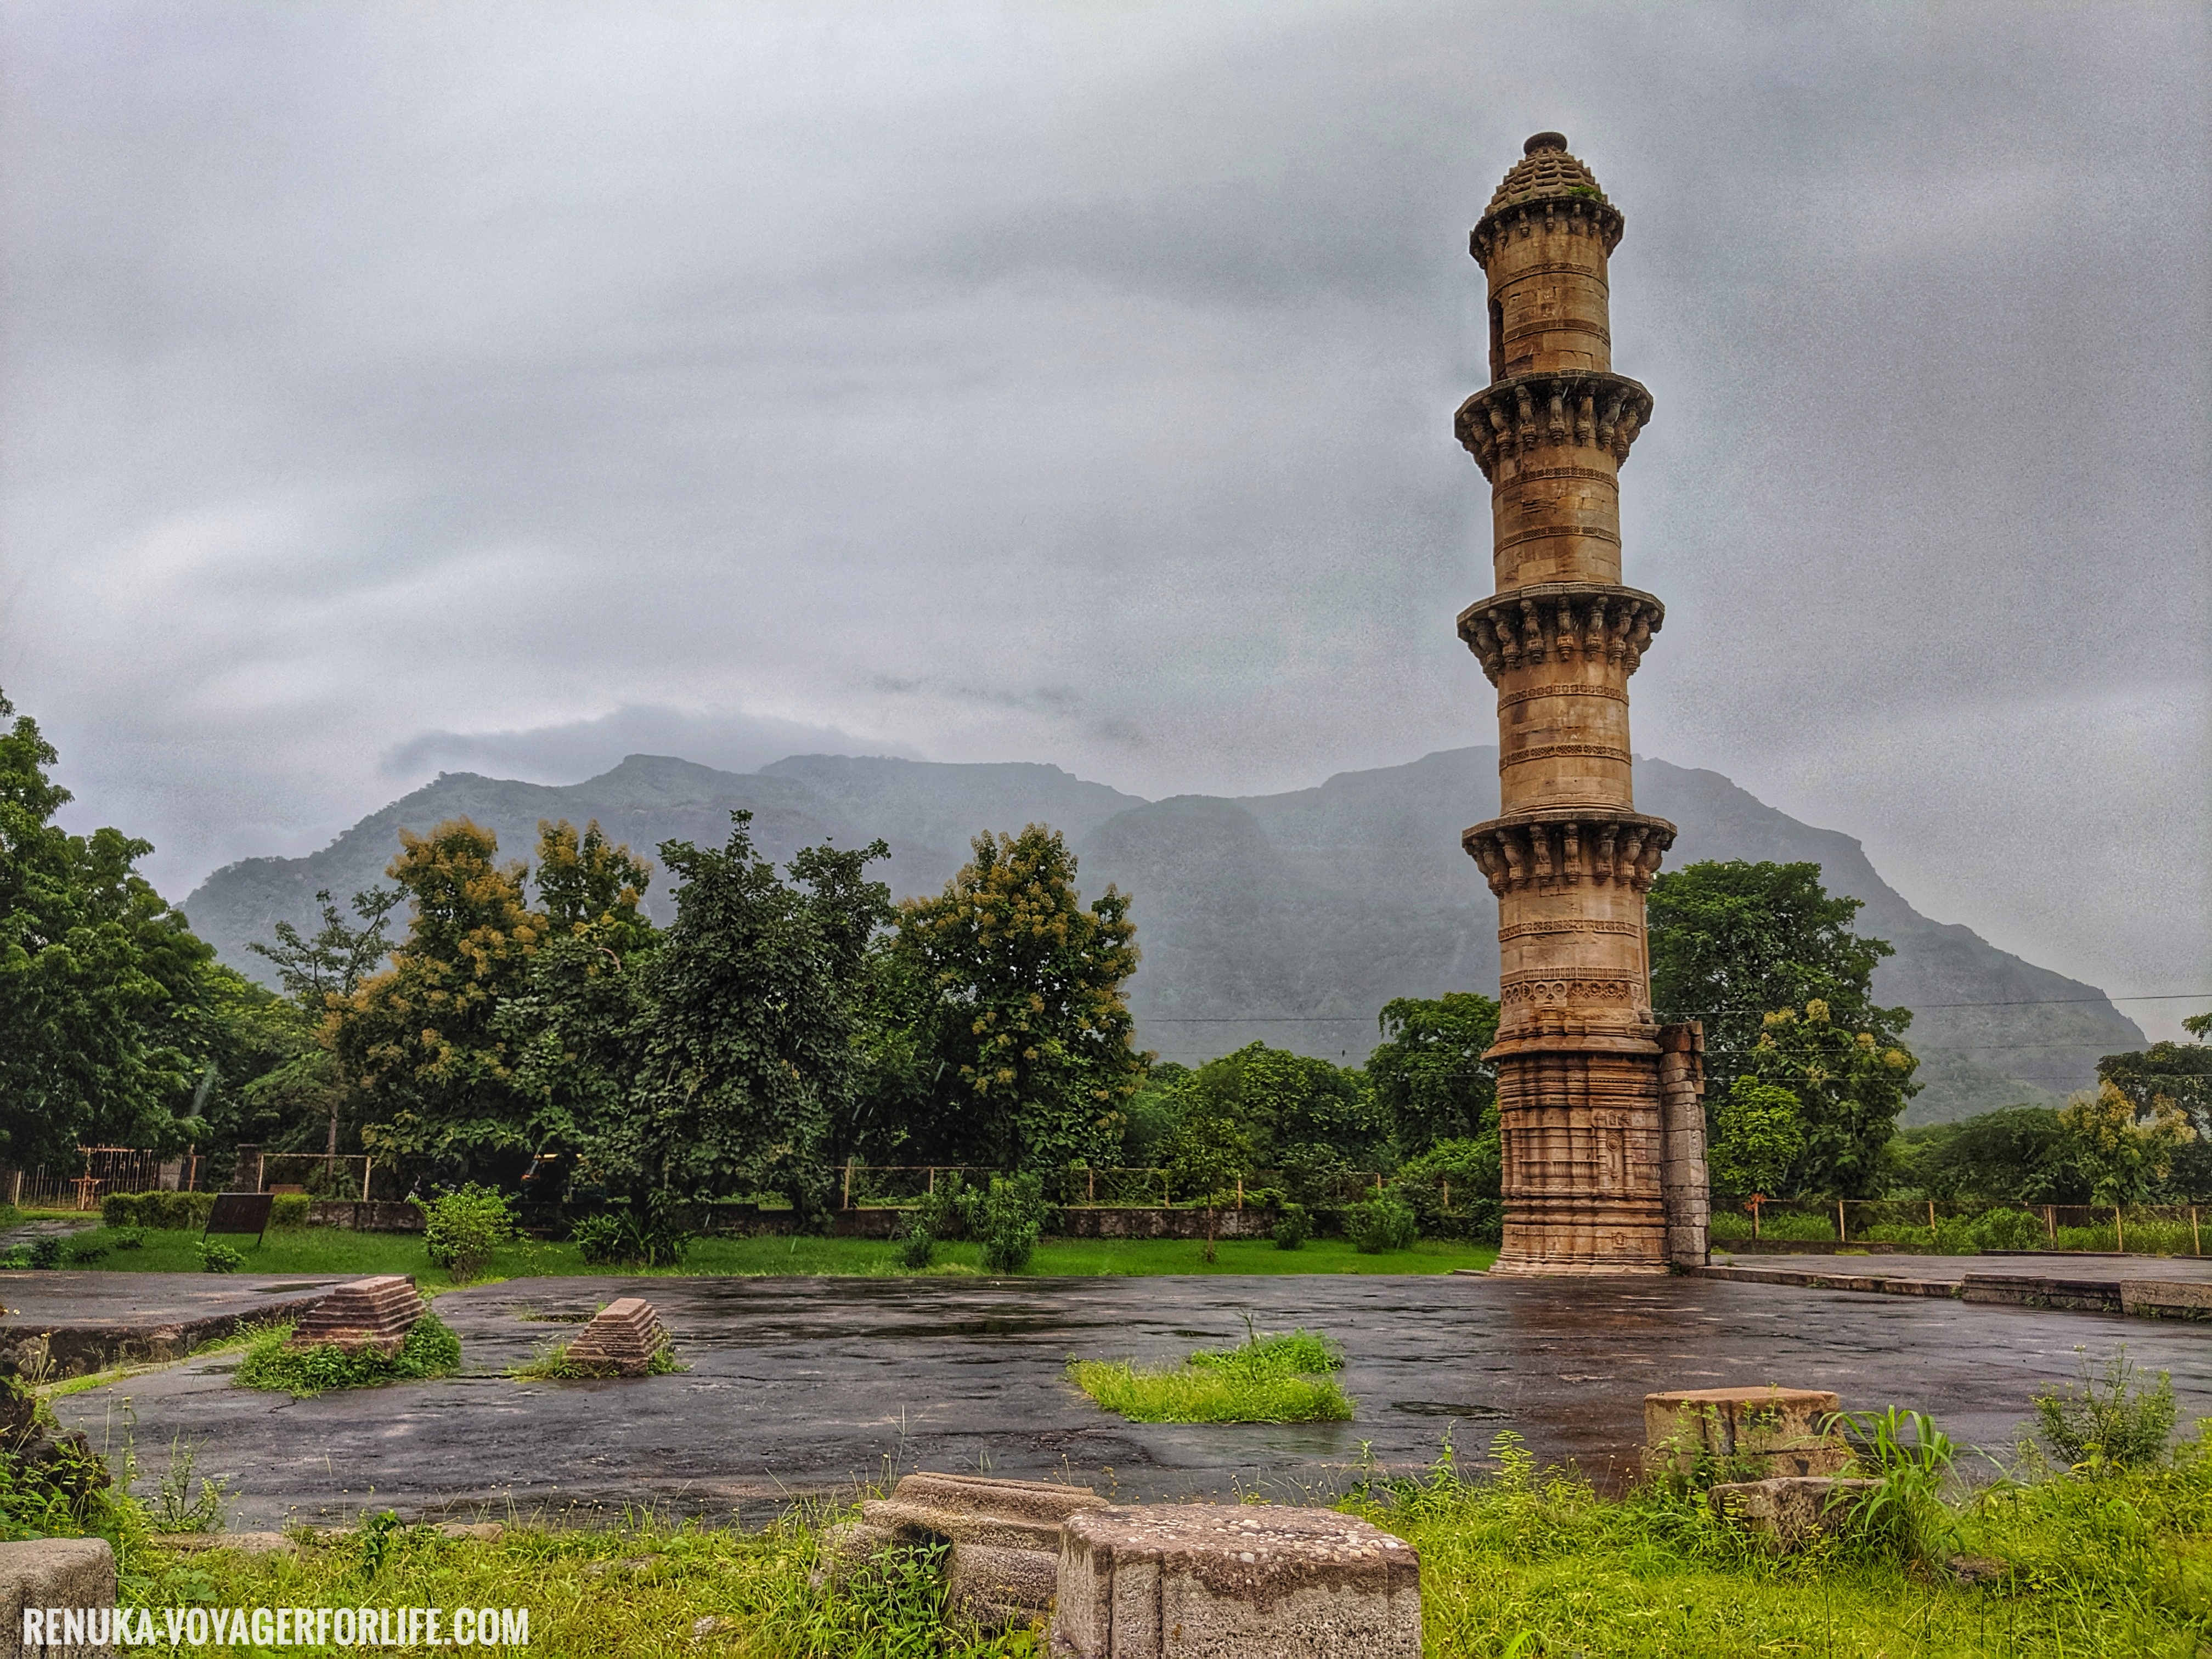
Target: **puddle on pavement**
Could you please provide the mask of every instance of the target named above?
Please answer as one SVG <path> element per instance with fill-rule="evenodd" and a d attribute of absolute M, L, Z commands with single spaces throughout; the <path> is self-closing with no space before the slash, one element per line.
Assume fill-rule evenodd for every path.
<path fill-rule="evenodd" d="M 1392 1402 L 1392 1409 L 1401 1413 L 1421 1416 L 1455 1418 L 1471 1420 L 1510 1419 L 1511 1413 L 1498 1408 L 1472 1403 L 1405 1401 Z"/>

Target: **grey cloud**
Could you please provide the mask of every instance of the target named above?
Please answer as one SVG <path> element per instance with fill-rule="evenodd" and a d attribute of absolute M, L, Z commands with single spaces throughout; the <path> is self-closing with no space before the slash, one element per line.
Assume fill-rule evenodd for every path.
<path fill-rule="evenodd" d="M 430 771 L 467 770 L 548 784 L 574 783 L 604 772 L 630 753 L 672 755 L 726 771 L 749 772 L 792 754 L 872 752 L 915 757 L 902 744 L 877 745 L 834 728 L 744 714 L 705 714 L 659 707 L 625 707 L 598 718 L 524 730 L 466 733 L 438 731 L 422 733 L 397 746 L 383 757 L 380 769 L 390 778 L 416 780 Z"/>

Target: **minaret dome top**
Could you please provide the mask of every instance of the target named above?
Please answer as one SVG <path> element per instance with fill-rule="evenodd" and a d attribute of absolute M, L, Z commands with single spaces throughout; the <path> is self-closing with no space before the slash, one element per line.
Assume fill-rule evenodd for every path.
<path fill-rule="evenodd" d="M 1556 131 L 1544 131 L 1526 139 L 1523 157 L 1504 176 L 1486 210 L 1486 218 L 1509 206 L 1548 199 L 1579 199 L 1603 204 L 1607 199 L 1588 167 L 1567 151 L 1565 137 Z"/>
<path fill-rule="evenodd" d="M 1524 143 L 1524 155 L 1533 155 L 1540 151 L 1553 150 L 1565 152 L 1567 149 L 1567 142 L 1564 134 L 1548 131 L 1532 135 Z"/>

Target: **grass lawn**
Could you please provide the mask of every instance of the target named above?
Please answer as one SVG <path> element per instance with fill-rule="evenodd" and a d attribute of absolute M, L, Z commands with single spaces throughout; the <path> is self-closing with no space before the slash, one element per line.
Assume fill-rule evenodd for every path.
<path fill-rule="evenodd" d="M 1419 1547 L 1425 1654 L 1430 1659 L 1592 1655 L 1700 1659 L 1746 1653 L 1896 1659 L 1911 1656 L 2201 1656 L 2212 1616 L 2212 1445 L 2201 1441 L 2172 1466 L 2105 1478 L 2042 1478 L 1949 1510 L 1936 1545 L 1998 1561 L 2005 1577 L 1981 1588 L 1953 1583 L 1938 1567 L 1875 1540 L 1771 1560 L 1714 1522 L 1700 1498 L 1650 1491 L 1611 1500 L 1575 1480 L 1538 1471 L 1505 1440 L 1492 1474 L 1450 1470 L 1358 1492 L 1345 1504 Z M 180 1651 L 158 1638 L 159 1609 L 175 1607 L 528 1607 L 530 1653 L 587 1656 L 611 1653 L 776 1659 L 906 1659 L 906 1656 L 1036 1656 L 1043 1645 L 1031 1631 L 992 1639 L 947 1627 L 927 1559 L 889 1558 L 876 1576 L 841 1589 L 809 1583 L 827 1515 L 799 1515 L 760 1532 L 659 1525 L 648 1516 L 602 1532 L 548 1532 L 518 1527 L 494 1542 L 373 1524 L 278 1557 L 222 1552 L 179 1557 L 148 1547 L 136 1527 L 121 1535 L 125 1603 L 156 1610 L 155 1653 Z"/>
<path fill-rule="evenodd" d="M 1297 1251 L 1283 1251 L 1264 1240 L 1219 1242 L 1216 1263 L 1206 1264 L 1200 1240 L 1048 1241 L 1039 1246 L 1024 1276 L 1304 1273 L 1439 1273 L 1461 1267 L 1486 1267 L 1497 1254 L 1494 1247 L 1423 1240 L 1407 1250 L 1366 1255 L 1340 1240 L 1312 1240 Z M 497 1249 L 486 1275 L 491 1279 L 587 1274 L 673 1274 L 908 1276 L 891 1243 L 806 1237 L 700 1239 L 678 1268 L 647 1270 L 586 1266 L 573 1245 L 523 1241 Z M 225 1240 L 243 1250 L 245 1274 L 323 1276 L 407 1273 L 430 1291 L 453 1286 L 451 1275 L 428 1265 L 421 1236 L 309 1228 L 270 1231 L 258 1248 L 249 1238 Z M 64 1265 L 127 1271 L 198 1272 L 197 1232 L 149 1231 L 140 1249 L 110 1249 L 102 1258 Z M 980 1273 L 978 1245 L 942 1246 L 932 1275 Z M 112 1245 L 116 1234 L 104 1228 L 76 1236 L 70 1244 L 78 1249 Z"/>

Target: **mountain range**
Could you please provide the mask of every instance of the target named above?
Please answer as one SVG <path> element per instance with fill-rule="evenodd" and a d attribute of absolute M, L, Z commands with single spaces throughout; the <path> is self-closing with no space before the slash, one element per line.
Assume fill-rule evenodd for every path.
<path fill-rule="evenodd" d="M 823 839 L 850 848 L 882 837 L 892 852 L 875 870 L 897 896 L 937 890 L 966 860 L 973 836 L 1041 822 L 1060 830 L 1075 853 L 1085 893 L 1113 883 L 1130 894 L 1143 961 L 1130 989 L 1142 1046 L 1189 1064 L 1255 1040 L 1342 1060 L 1361 1060 L 1376 1041 L 1377 1011 L 1389 998 L 1496 988 L 1496 902 L 1457 841 L 1462 828 L 1498 812 L 1497 749 L 1487 746 L 1443 751 L 1401 766 L 1337 775 L 1315 788 L 1251 798 L 1182 795 L 1152 802 L 1039 763 L 951 764 L 878 757 L 796 755 L 751 773 L 729 773 L 672 757 L 634 754 L 600 776 L 560 787 L 452 772 L 392 803 L 306 858 L 251 858 L 216 871 L 185 902 L 194 929 L 236 969 L 270 981 L 270 963 L 245 948 L 284 919 L 311 930 L 319 888 L 343 897 L 380 881 L 398 848 L 397 833 L 465 816 L 496 835 L 503 854 L 529 857 L 540 819 L 597 820 L 609 835 L 646 854 L 669 839 L 719 845 L 735 808 L 750 809 L 756 846 L 778 860 Z M 1997 949 L 1965 927 L 1923 917 L 1877 874 L 1856 839 L 1790 818 L 1717 774 L 1644 758 L 1635 763 L 1637 806 L 1678 825 L 1668 866 L 1725 858 L 1820 863 L 1828 889 L 1863 901 L 1856 927 L 1896 947 L 1875 972 L 1875 1000 L 1915 1011 L 1909 1037 L 1925 1085 L 1903 1121 L 1935 1123 L 2023 1102 L 2042 1103 L 2091 1082 L 2099 1055 L 2145 1046 L 2144 1034 L 2098 990 Z M 661 921 L 673 918 L 673 894 L 656 884 L 647 907 Z"/>

